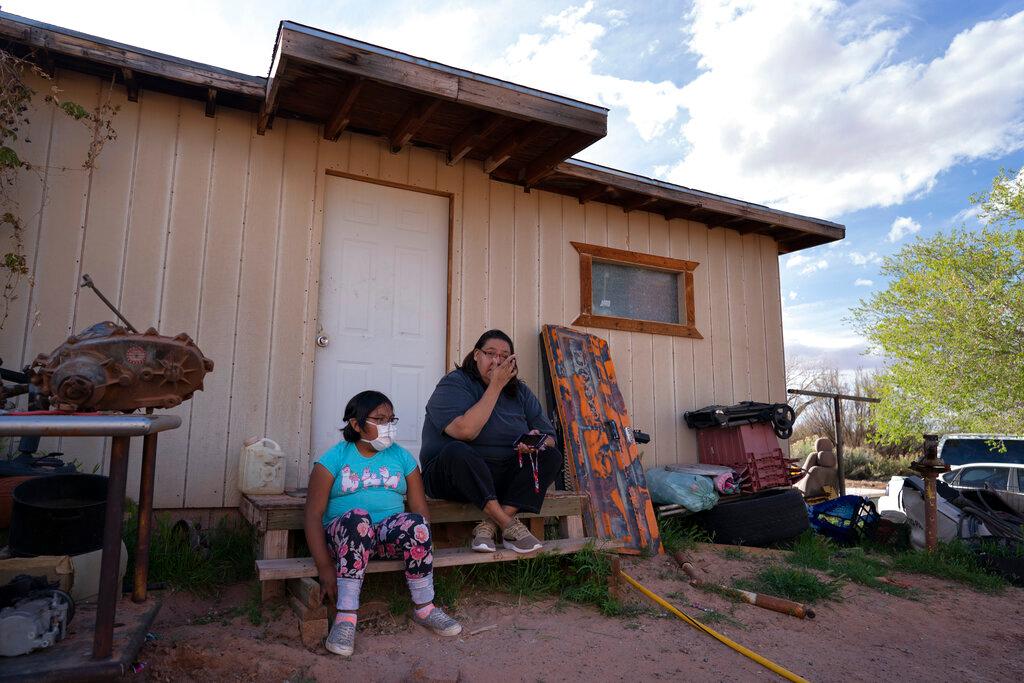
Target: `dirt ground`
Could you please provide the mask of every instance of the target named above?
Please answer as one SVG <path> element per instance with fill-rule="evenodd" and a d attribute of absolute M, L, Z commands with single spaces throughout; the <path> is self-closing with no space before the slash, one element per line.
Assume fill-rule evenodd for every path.
<path fill-rule="evenodd" d="M 604 617 L 594 609 L 553 599 L 521 600 L 506 594 L 463 594 L 454 613 L 464 624 L 463 636 L 443 640 L 400 618 L 385 617 L 358 632 L 354 657 L 345 660 L 322 649 L 311 653 L 300 642 L 297 619 L 287 607 L 262 626 L 252 626 L 245 616 L 229 616 L 231 609 L 246 602 L 249 588 L 239 585 L 224 592 L 215 600 L 202 600 L 187 594 L 168 594 L 153 629 L 159 638 L 141 651 L 145 679 L 156 681 L 570 681 L 669 680 L 738 681 L 779 679 L 775 674 L 662 611 L 627 584 L 621 590 L 637 608 L 629 617 Z M 622 569 L 699 621 L 706 614 L 698 608 L 712 608 L 728 616 L 711 627 L 795 673 L 813 681 L 881 681 L 906 680 L 1009 681 L 1019 679 L 1024 663 L 1021 631 L 1024 590 L 1010 587 L 1000 595 L 986 595 L 960 585 L 917 575 L 891 575 L 916 589 L 917 600 L 894 597 L 860 585 L 846 584 L 840 601 L 818 603 L 815 620 L 801 620 L 725 599 L 690 586 L 668 555 L 650 559 L 624 559 Z M 735 577 L 748 576 L 779 558 L 769 552 L 736 557 L 737 552 L 704 545 L 690 557 L 711 578 L 727 584 Z M 469 637 L 470 632 L 492 624 L 498 627 Z"/>

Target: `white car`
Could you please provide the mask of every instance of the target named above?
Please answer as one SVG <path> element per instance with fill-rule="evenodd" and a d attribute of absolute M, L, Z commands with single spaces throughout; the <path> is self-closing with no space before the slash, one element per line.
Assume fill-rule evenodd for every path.
<path fill-rule="evenodd" d="M 1024 514 L 1024 464 L 982 462 L 955 466 L 941 476 L 944 482 L 954 488 L 964 490 L 986 490 L 991 491 L 1010 508 L 1020 514 Z"/>
<path fill-rule="evenodd" d="M 923 480 L 917 476 L 892 476 L 886 487 L 885 493 L 875 504 L 881 518 L 896 524 L 909 524 L 911 529 L 910 542 L 914 548 L 921 549 L 925 547 L 925 524 L 926 510 Z M 971 516 L 964 516 L 960 509 L 939 495 L 937 499 L 937 539 L 946 543 L 957 538 L 969 538 L 992 535 L 983 523 Z"/>

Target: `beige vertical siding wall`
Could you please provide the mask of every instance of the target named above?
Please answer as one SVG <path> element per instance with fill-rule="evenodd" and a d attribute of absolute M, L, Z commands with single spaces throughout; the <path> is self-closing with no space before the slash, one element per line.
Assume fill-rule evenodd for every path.
<path fill-rule="evenodd" d="M 324 178 L 328 169 L 453 194 L 450 358 L 461 358 L 484 329 L 499 327 L 514 335 L 524 379 L 542 395 L 538 331 L 542 323 L 570 324 L 579 313 L 579 264 L 572 240 L 699 261 L 695 276 L 697 325 L 705 340 L 591 329 L 609 341 L 622 389 L 635 424 L 653 433 L 643 455 L 647 465 L 696 461 L 695 440 L 681 420 L 681 412 L 712 403 L 785 399 L 781 312 L 777 250 L 771 239 L 640 212 L 626 213 L 615 207 L 492 182 L 475 161 L 446 166 L 442 154 L 412 147 L 394 156 L 376 139 L 347 133 L 337 142 L 324 141 L 314 125 L 282 119 L 264 136 L 255 135 L 254 115 L 223 108 L 208 119 L 203 104 L 143 90 L 137 103 L 127 103 L 123 90 L 91 78 L 61 71 L 57 80 L 69 98 L 85 104 L 110 95 L 122 108 L 114 123 L 119 138 L 106 146 L 94 170 L 81 169 L 90 131 L 42 106 L 32 113 L 31 141 L 21 152 L 40 171 L 24 175 L 16 190 L 26 222 L 26 242 L 35 285 L 23 282 L 0 335 L 0 355 L 8 367 L 21 366 L 88 324 L 112 317 L 93 295 L 75 286 L 86 271 L 138 327 L 153 325 L 166 334 L 188 331 L 217 366 L 203 391 L 173 412 L 182 415 L 183 427 L 160 438 L 156 492 L 158 508 L 237 506 L 235 475 L 240 444 L 248 436 L 265 434 L 280 442 L 288 455 L 288 483 L 300 485 L 309 469 L 309 431 Z M 86 470 L 103 467 L 106 444 L 93 438 L 46 444 L 80 460 Z M 137 480 L 138 458 L 133 458 L 131 487 Z"/>

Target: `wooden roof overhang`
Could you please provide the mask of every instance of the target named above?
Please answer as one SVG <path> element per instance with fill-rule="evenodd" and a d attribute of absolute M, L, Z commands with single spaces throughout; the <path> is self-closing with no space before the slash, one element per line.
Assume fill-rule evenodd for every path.
<path fill-rule="evenodd" d="M 550 173 L 553 167 L 607 134 L 607 109 L 433 62 L 285 20 L 280 25 L 257 131 L 263 133 L 275 116 L 295 117 L 324 124 L 324 138 L 335 139 L 345 130 L 385 137 L 394 153 L 410 143 L 444 151 L 450 165 L 465 157 L 482 161 L 485 171 L 498 179 L 533 185 Z"/>
<path fill-rule="evenodd" d="M 680 218 L 702 222 L 712 228 L 725 227 L 743 234 L 754 233 L 768 235 L 777 241 L 780 253 L 786 253 L 844 239 L 845 227 L 841 224 L 768 208 L 764 206 L 700 191 L 574 159 L 554 165 L 552 172 L 536 185 L 538 189 L 576 197 L 583 204 L 594 201 L 621 206 L 626 212 L 641 210 L 660 214 L 669 219 Z"/>
<path fill-rule="evenodd" d="M 387 137 L 394 151 L 412 143 L 444 151 L 450 165 L 464 158 L 478 159 L 493 179 L 576 197 L 582 203 L 596 201 L 621 206 L 625 211 L 643 210 L 674 218 L 684 218 L 745 233 L 761 233 L 776 239 L 781 254 L 843 239 L 846 231 L 842 225 L 715 195 L 569 158 L 607 133 L 607 109 L 469 72 L 290 22 L 280 24 L 269 78 L 248 75 L 123 44 L 0 11 L 0 42 L 10 52 L 30 59 L 50 72 L 59 67 L 90 74 L 124 85 L 132 102 L 143 88 L 206 102 L 206 115 L 214 116 L 218 104 L 257 113 L 258 132 L 264 132 L 276 116 L 298 118 L 323 124 L 324 137 L 335 139 L 345 130 Z"/>
<path fill-rule="evenodd" d="M 140 88 L 205 101 L 207 116 L 214 116 L 217 104 L 257 112 L 263 99 L 266 79 L 239 73 L 104 39 L 0 11 L 0 38 L 6 49 L 18 56 L 30 59 L 51 74 L 57 67 L 85 73 L 122 84 L 126 88 L 129 101 L 137 101 Z"/>

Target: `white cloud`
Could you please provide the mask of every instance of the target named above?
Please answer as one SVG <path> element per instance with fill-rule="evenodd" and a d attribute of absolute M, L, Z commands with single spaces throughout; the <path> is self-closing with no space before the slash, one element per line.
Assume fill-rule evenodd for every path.
<path fill-rule="evenodd" d="M 865 266 L 869 264 L 877 264 L 881 262 L 881 258 L 876 252 L 872 251 L 866 254 L 856 251 L 852 251 L 849 255 L 851 263 L 858 266 Z"/>
<path fill-rule="evenodd" d="M 976 225 L 980 225 L 979 217 L 981 209 L 980 206 L 971 206 L 956 213 L 950 220 L 951 225 L 958 228 L 967 223 Z"/>
<path fill-rule="evenodd" d="M 896 242 L 909 235 L 917 233 L 921 230 L 921 225 L 910 217 L 901 217 L 896 218 L 892 224 L 886 238 L 889 242 Z"/>
<path fill-rule="evenodd" d="M 854 285 L 857 286 L 871 287 L 874 283 L 869 279 L 859 278 L 855 280 Z"/>
<path fill-rule="evenodd" d="M 616 27 L 623 25 L 629 17 L 629 13 L 627 11 L 619 9 L 608 9 L 604 14 L 608 19 L 611 26 Z"/>
<path fill-rule="evenodd" d="M 587 18 L 595 8 L 592 0 L 581 6 L 571 7 L 557 14 L 545 17 L 541 22 L 541 27 L 550 30 L 546 33 L 521 34 L 513 45 L 507 48 L 501 57 L 490 65 L 486 72 L 510 80 L 626 112 L 626 120 L 634 126 L 643 142 L 649 142 L 665 133 L 668 126 L 675 121 L 683 106 L 683 89 L 668 81 L 657 82 L 629 80 L 595 72 L 595 63 L 600 54 L 595 44 L 606 32 L 605 27 Z"/>
<path fill-rule="evenodd" d="M 841 301 L 822 300 L 811 302 L 788 305 L 783 308 L 782 314 L 787 346 L 799 345 L 821 349 L 842 349 L 865 344 L 865 339 L 850 330 L 843 321 L 843 317 L 846 313 L 846 307 Z"/>
<path fill-rule="evenodd" d="M 789 256 L 785 263 L 785 267 L 788 269 L 800 268 L 800 274 L 803 275 L 809 274 L 828 267 L 828 261 L 825 259 L 818 259 L 802 254 L 798 253 Z"/>
<path fill-rule="evenodd" d="M 789 255 L 784 265 L 788 268 L 795 268 L 805 264 L 811 261 L 811 257 L 805 255 L 800 253 Z"/>
<path fill-rule="evenodd" d="M 790 290 L 788 294 L 788 297 L 790 301 L 796 300 L 798 295 L 796 291 L 795 291 Z"/>
<path fill-rule="evenodd" d="M 689 44 L 704 72 L 683 89 L 682 97 L 690 116 L 680 130 L 690 152 L 666 174 L 670 181 L 826 218 L 864 207 L 893 205 L 930 190 L 940 172 L 967 159 L 996 156 L 1024 148 L 1024 49 L 1024 13 L 977 24 L 954 37 L 943 54 L 927 62 L 892 59 L 909 29 L 894 26 L 859 3 L 849 7 L 835 0 L 695 0 Z"/>

